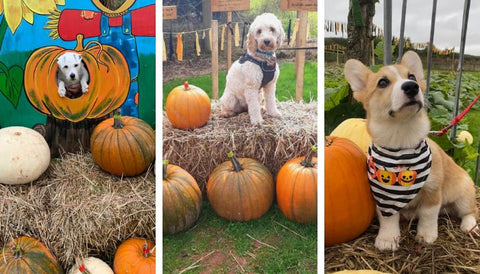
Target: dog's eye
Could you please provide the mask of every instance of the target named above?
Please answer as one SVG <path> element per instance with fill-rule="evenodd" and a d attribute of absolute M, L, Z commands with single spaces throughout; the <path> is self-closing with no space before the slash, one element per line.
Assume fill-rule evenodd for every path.
<path fill-rule="evenodd" d="M 385 88 L 389 85 L 390 81 L 388 79 L 384 78 L 383 78 L 381 79 L 380 79 L 377 85 L 380 88 Z"/>
<path fill-rule="evenodd" d="M 65 65 L 64 68 L 67 69 L 68 69 L 68 65 Z"/>
<path fill-rule="evenodd" d="M 260 33 L 262 32 L 260 28 L 258 31 L 257 29 L 257 34 L 262 34 Z"/>
<path fill-rule="evenodd" d="M 275 28 L 271 27 L 270 26 L 270 30 L 273 34 L 275 32 Z"/>
<path fill-rule="evenodd" d="M 409 74 L 408 77 L 409 80 L 416 81 L 416 79 L 415 75 L 411 74 Z"/>
<path fill-rule="evenodd" d="M 75 64 L 74 67 L 78 67 L 78 64 Z"/>

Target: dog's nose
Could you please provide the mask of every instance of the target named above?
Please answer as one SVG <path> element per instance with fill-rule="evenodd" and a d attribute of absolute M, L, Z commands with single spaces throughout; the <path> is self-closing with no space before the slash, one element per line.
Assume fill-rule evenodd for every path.
<path fill-rule="evenodd" d="M 73 73 L 71 73 L 70 76 L 71 79 L 75 79 L 75 74 Z"/>
<path fill-rule="evenodd" d="M 417 83 L 413 81 L 407 81 L 401 85 L 401 87 L 407 97 L 412 98 L 417 95 L 419 91 L 419 87 Z"/>
<path fill-rule="evenodd" d="M 270 40 L 264 40 L 264 43 L 267 47 L 270 43 Z"/>

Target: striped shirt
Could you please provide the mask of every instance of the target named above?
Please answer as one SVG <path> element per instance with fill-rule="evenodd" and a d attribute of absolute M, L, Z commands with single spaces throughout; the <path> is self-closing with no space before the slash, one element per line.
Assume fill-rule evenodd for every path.
<path fill-rule="evenodd" d="M 383 216 L 390 216 L 395 214 L 407 205 L 417 194 L 425 183 L 429 175 L 432 161 L 431 151 L 425 139 L 416 148 L 406 149 L 390 149 L 377 146 L 372 143 L 370 144 L 367 157 L 367 164 L 368 176 L 372 193 L 377 205 Z"/>

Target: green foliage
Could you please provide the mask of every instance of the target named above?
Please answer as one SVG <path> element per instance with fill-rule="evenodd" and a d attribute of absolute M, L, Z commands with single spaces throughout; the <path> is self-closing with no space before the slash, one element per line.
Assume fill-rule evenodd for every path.
<path fill-rule="evenodd" d="M 295 100 L 296 79 L 294 71 L 294 63 L 285 63 L 280 65 L 280 75 L 277 82 L 276 95 L 277 99 L 281 101 Z M 183 84 L 184 80 L 203 89 L 209 96 L 211 99 L 212 95 L 211 89 L 212 85 L 211 75 L 203 75 L 201 76 L 191 77 L 187 78 L 177 79 L 163 83 L 163 107 L 165 106 L 165 102 L 169 92 L 174 88 Z M 317 101 L 317 62 L 309 61 L 305 63 L 304 80 L 304 89 L 303 98 L 304 102 Z M 219 71 L 219 98 L 223 93 L 224 88 L 225 90 L 226 75 L 226 71 Z"/>
<path fill-rule="evenodd" d="M 15 109 L 18 105 L 23 85 L 23 69 L 20 67 L 15 65 L 9 68 L 5 64 L 0 61 L 0 91 L 12 105 L 13 105 Z"/>
<path fill-rule="evenodd" d="M 204 202 L 200 217 L 196 225 L 190 230 L 170 236 L 163 236 L 163 265 L 164 273 L 177 273 L 186 268 L 204 256 L 208 256 L 198 262 L 198 266 L 193 271 L 197 273 L 207 270 L 213 273 L 235 273 L 241 271 L 238 261 L 247 273 L 283 273 L 287 272 L 306 273 L 315 273 L 317 266 L 317 226 L 296 224 L 286 219 L 281 213 L 277 205 L 273 206 L 268 213 L 259 219 L 247 222 L 231 222 L 217 216 L 209 204 Z M 269 247 L 258 242 L 256 240 L 273 246 Z"/>

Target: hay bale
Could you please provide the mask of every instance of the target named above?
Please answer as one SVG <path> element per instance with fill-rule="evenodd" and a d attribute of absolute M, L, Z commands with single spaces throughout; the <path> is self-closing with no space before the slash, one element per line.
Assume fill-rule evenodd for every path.
<path fill-rule="evenodd" d="M 0 239 L 2 246 L 13 238 L 22 235 L 29 235 L 37 238 L 48 246 L 66 270 L 74 264 L 77 257 L 98 256 L 111 265 L 116 248 L 125 239 L 136 236 L 155 240 L 155 178 L 150 170 L 140 176 L 122 179 L 108 174 L 102 171 L 94 164 L 91 154 L 66 154 L 60 159 L 53 159 L 48 171 L 31 185 L 15 186 L 0 185 Z"/>
<path fill-rule="evenodd" d="M 169 159 L 170 163 L 180 166 L 189 172 L 197 181 L 201 189 L 205 192 L 205 185 L 209 175 L 217 165 L 227 160 L 226 153 L 233 149 L 238 157 L 247 157 L 257 159 L 269 168 L 272 173 L 276 175 L 280 167 L 289 159 L 303 155 L 309 150 L 311 145 L 317 142 L 317 103 L 280 102 L 277 106 L 282 114 L 282 118 L 272 118 L 264 115 L 265 123 L 261 126 L 251 126 L 247 112 L 230 118 L 220 118 L 220 107 L 218 101 L 212 101 L 212 113 L 209 121 L 205 126 L 191 131 L 177 129 L 173 127 L 164 113 L 163 121 L 163 157 Z"/>
<path fill-rule="evenodd" d="M 377 219 L 372 223 L 366 232 L 356 239 L 347 243 L 325 248 L 325 256 L 324 260 L 326 273 L 343 270 L 371 269 L 389 273 L 480 273 L 480 239 L 478 234 L 469 235 L 460 230 L 460 219 L 450 216 L 443 212 L 438 221 L 439 231 L 438 239 L 431 245 L 422 245 L 415 241 L 417 221 L 409 222 L 404 219 L 401 223 L 401 239 L 399 251 L 391 252 L 382 252 L 377 250 L 374 245 L 375 239 L 379 228 Z M 477 187 L 477 207 L 480 207 L 480 189 Z"/>

